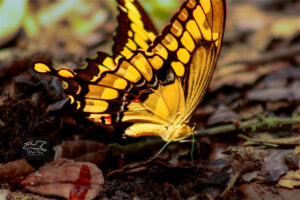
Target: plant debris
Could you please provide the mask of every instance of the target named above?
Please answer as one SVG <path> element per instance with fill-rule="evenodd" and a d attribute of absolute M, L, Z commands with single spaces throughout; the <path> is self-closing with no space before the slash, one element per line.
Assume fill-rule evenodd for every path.
<path fill-rule="evenodd" d="M 0 37 L 0 199 L 139 199 L 244 199 L 248 200 L 265 199 L 278 199 L 282 200 L 299 199 L 300 189 L 300 48 L 299 3 L 293 0 L 241 1 L 228 0 L 226 28 L 221 54 L 209 90 L 191 120 L 195 125 L 195 134 L 186 140 L 170 143 L 167 147 L 158 137 L 126 138 L 122 137 L 127 124 L 105 125 L 92 122 L 70 108 L 60 81 L 55 78 L 39 75 L 33 72 L 32 67 L 35 62 L 51 63 L 56 67 L 64 66 L 72 70 L 84 66 L 84 58 L 93 57 L 99 50 L 108 52 L 112 45 L 113 32 L 116 26 L 117 7 L 110 1 L 102 1 L 96 2 L 91 0 L 59 1 L 47 0 L 43 1 L 19 1 L 20 7 L 18 14 L 10 19 L 9 23 L 1 24 Z M 148 9 L 155 24 L 166 24 L 182 0 L 169 0 L 166 5 L 158 1 L 141 2 Z M 30 153 L 38 153 L 44 150 L 50 152 L 45 158 L 38 160 L 30 158 Z M 7 11 L 14 11 L 18 6 L 12 6 Z M 0 12 L 0 17 L 5 17 L 5 12 Z M 4 0 L 6 7 L 10 1 Z M 26 150 L 25 145 L 32 147 Z"/>

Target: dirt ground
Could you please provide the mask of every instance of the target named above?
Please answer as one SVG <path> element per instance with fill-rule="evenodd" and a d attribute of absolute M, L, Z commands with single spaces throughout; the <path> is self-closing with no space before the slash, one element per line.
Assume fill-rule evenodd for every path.
<path fill-rule="evenodd" d="M 10 24 L 12 28 L 7 28 L 7 32 L 0 32 L 0 199 L 137 199 L 205 199 L 209 200 L 218 199 L 278 199 L 282 200 L 299 199 L 300 191 L 300 24 L 300 3 L 295 0 L 277 0 L 257 1 L 253 0 L 227 1 L 227 14 L 225 34 L 220 57 L 209 89 L 204 99 L 193 115 L 192 122 L 196 124 L 196 135 L 181 142 L 172 142 L 162 150 L 165 143 L 159 137 L 148 137 L 132 138 L 122 136 L 128 124 L 106 125 L 93 123 L 71 108 L 62 88 L 61 81 L 56 78 L 35 73 L 32 68 L 35 62 L 40 61 L 51 63 L 56 67 L 66 66 L 72 70 L 83 66 L 85 58 L 94 56 L 97 51 L 111 52 L 113 34 L 117 24 L 117 5 L 111 1 L 47 1 L 14 2 L 22 5 L 13 18 L 7 18 L 4 12 L 0 12 L 0 19 L 11 20 Z M 159 0 L 142 2 L 160 31 L 179 7 L 182 1 L 178 0 L 170 0 L 169 4 L 164 5 Z M 34 160 L 24 155 L 24 144 L 38 139 L 46 142 L 47 154 Z"/>

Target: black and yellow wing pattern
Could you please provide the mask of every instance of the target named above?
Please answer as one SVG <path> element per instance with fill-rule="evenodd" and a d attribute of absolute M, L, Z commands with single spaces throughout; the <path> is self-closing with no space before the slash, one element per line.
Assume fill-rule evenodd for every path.
<path fill-rule="evenodd" d="M 125 15 L 123 20 L 128 20 L 129 27 L 117 30 L 112 58 L 104 53 L 99 53 L 95 59 L 87 59 L 87 64 L 85 68 L 73 72 L 67 69 L 56 69 L 44 63 L 36 63 L 34 70 L 40 73 L 50 74 L 60 77 L 66 84 L 65 90 L 71 100 L 71 104 L 78 110 L 86 114 L 92 120 L 107 124 L 125 122 L 134 122 L 125 131 L 126 135 L 134 137 L 149 135 L 161 136 L 166 141 L 172 141 L 184 138 L 192 134 L 193 130 L 188 124 L 194 110 L 201 100 L 211 80 L 220 50 L 223 36 L 225 21 L 225 0 L 188 0 L 184 2 L 180 9 L 172 18 L 170 22 L 159 35 L 155 37 L 155 30 L 152 23 L 148 23 L 149 19 L 137 2 L 133 0 L 119 1 L 119 5 L 123 6 L 120 16 Z M 121 39 L 118 35 L 122 34 L 123 29 L 125 37 Z M 135 28 L 134 24 L 139 25 L 139 29 Z"/>
<path fill-rule="evenodd" d="M 112 48 L 114 61 L 122 57 L 129 58 L 132 56 L 137 49 L 141 49 L 145 51 L 147 50 L 149 46 L 153 41 L 158 34 L 158 32 L 150 19 L 139 3 L 135 0 L 118 0 L 118 8 L 119 14 L 117 18 L 118 24 L 115 34 L 113 39 L 114 43 Z"/>

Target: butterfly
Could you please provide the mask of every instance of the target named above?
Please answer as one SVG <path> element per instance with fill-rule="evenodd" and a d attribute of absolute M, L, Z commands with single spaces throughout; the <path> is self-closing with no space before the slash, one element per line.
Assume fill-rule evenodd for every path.
<path fill-rule="evenodd" d="M 106 124 L 125 123 L 133 123 L 124 131 L 127 136 L 136 137 L 150 135 L 160 136 L 164 140 L 169 142 L 183 139 L 193 134 L 193 127 L 189 123 L 193 112 L 201 101 L 210 83 L 218 58 L 223 37 L 225 22 L 225 0 L 188 0 L 183 3 L 177 13 L 171 18 L 170 22 L 159 35 L 152 22 L 137 0 L 118 0 L 119 15 L 118 19 L 119 23 L 114 37 L 113 52 L 112 56 L 102 52 L 98 52 L 95 58 L 86 59 L 87 63 L 83 68 L 74 71 L 64 68 L 56 69 L 46 63 L 35 63 L 34 70 L 39 73 L 57 76 L 65 83 L 65 91 L 70 99 L 70 103 L 74 108 L 94 121 Z"/>

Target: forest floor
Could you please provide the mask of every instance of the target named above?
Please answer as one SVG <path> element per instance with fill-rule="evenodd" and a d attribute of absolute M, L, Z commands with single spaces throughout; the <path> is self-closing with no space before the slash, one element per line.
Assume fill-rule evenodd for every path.
<path fill-rule="evenodd" d="M 27 9 L 31 10 L 19 18 L 29 19 L 22 21 L 31 22 L 32 17 L 40 16 L 41 20 L 33 25 L 25 22 L 19 23 L 16 15 L 15 31 L 7 35 L 0 35 L 0 199 L 79 199 L 93 197 L 97 199 L 232 199 L 246 199 L 250 200 L 263 199 L 299 199 L 300 193 L 300 29 L 299 21 L 300 3 L 293 0 L 274 0 L 264 1 L 246 0 L 240 1 L 228 0 L 226 27 L 221 55 L 209 89 L 204 99 L 193 115 L 192 122 L 197 125 L 195 138 L 189 138 L 184 142 L 172 142 L 157 155 L 165 143 L 159 137 L 142 137 L 138 138 L 122 137 L 127 124 L 107 125 L 95 124 L 69 108 L 60 81 L 55 78 L 36 74 L 31 68 L 37 60 L 51 62 L 56 66 L 66 66 L 73 69 L 83 66 L 85 58 L 93 56 L 97 50 L 109 51 L 116 22 L 117 8 L 108 1 L 84 1 L 55 17 L 51 15 L 53 11 L 62 8 L 65 4 L 54 1 L 30 2 Z M 25 143 L 36 140 L 45 141 L 47 154 L 33 159 L 24 152 Z M 78 7 L 87 9 L 72 16 L 68 13 L 78 11 Z M 168 14 L 173 15 L 175 11 L 171 10 Z"/>

